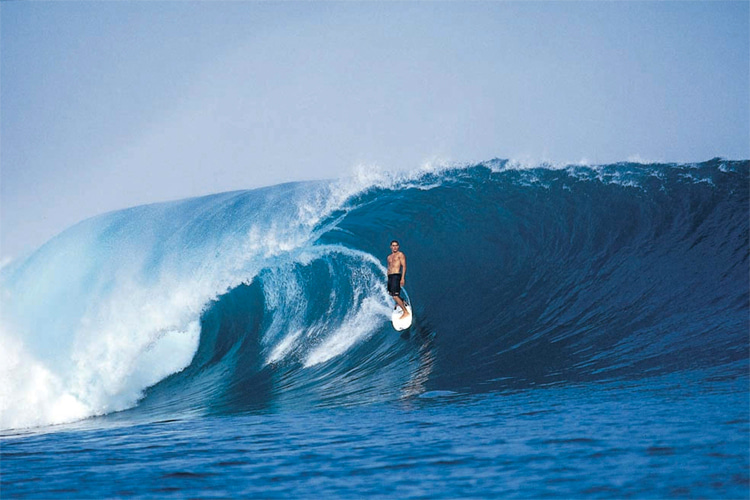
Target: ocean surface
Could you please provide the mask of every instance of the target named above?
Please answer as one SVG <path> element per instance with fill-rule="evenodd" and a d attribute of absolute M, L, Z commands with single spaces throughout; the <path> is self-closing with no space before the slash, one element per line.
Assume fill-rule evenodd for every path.
<path fill-rule="evenodd" d="M 399 173 L 364 172 L 347 179 L 286 184 L 137 207 L 96 216 L 71 227 L 29 255 L 0 268 L 0 497 L 5 498 L 231 497 L 294 498 L 748 498 L 750 494 L 750 200 L 750 161 L 713 160 L 698 164 L 526 165 L 504 160 Z M 393 306 L 384 286 L 390 240 L 398 239 L 408 261 L 405 287 L 416 317 L 410 330 L 396 333 L 388 321 Z"/>

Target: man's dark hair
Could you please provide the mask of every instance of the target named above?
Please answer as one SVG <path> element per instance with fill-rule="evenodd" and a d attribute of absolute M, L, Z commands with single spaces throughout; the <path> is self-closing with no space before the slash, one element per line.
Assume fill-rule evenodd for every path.
<path fill-rule="evenodd" d="M 397 240 L 393 240 L 392 239 L 391 244 L 395 243 L 400 246 L 399 242 Z"/>

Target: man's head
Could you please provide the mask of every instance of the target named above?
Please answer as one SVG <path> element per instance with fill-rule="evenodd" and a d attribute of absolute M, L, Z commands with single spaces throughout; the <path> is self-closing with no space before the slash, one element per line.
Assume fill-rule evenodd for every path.
<path fill-rule="evenodd" d="M 392 252 L 396 253 L 399 249 L 399 244 L 397 240 L 393 240 L 390 245 Z"/>

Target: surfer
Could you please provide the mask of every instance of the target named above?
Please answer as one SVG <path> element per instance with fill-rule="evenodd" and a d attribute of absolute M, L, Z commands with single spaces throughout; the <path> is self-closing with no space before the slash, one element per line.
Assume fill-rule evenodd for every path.
<path fill-rule="evenodd" d="M 408 317 L 409 313 L 404 302 L 400 296 L 401 287 L 403 287 L 405 282 L 406 264 L 406 257 L 399 249 L 400 247 L 398 241 L 393 240 L 390 245 L 392 254 L 387 257 L 388 281 L 387 288 L 389 293 L 403 312 L 401 319 Z"/>

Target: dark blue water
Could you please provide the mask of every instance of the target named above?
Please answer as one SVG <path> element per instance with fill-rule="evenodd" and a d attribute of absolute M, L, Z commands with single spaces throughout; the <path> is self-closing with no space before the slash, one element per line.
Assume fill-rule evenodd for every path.
<path fill-rule="evenodd" d="M 0 493 L 4 498 L 197 497 L 465 497 L 746 498 L 750 492 L 748 188 L 750 162 L 713 161 L 691 165 L 635 165 L 524 169 L 499 160 L 472 167 L 331 182 L 299 183 L 135 208 L 101 216 L 72 227 L 30 256 L 3 267 L 0 277 L 4 299 L 1 338 L 4 349 Z M 383 264 L 391 238 L 399 239 L 408 259 L 406 285 L 415 313 L 415 325 L 404 335 L 391 330 Z"/>
<path fill-rule="evenodd" d="M 516 392 L 466 395 L 429 393 L 409 401 L 344 408 L 202 417 L 144 423 L 96 421 L 3 439 L 3 498 L 194 497 L 353 497 L 358 496 L 420 498 L 488 497 L 639 498 L 747 498 L 748 489 L 748 402 L 746 381 L 729 381 L 700 372 L 652 379 L 646 383 L 622 382 L 544 387 Z"/>

